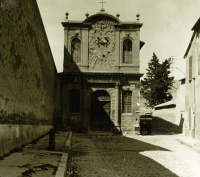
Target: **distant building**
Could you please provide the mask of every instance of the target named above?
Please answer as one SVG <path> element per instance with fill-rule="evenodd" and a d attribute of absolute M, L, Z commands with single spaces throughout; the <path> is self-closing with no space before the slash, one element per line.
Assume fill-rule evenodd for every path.
<path fill-rule="evenodd" d="M 139 72 L 140 63 L 139 56 L 140 50 L 144 44 L 140 39 L 140 29 L 143 25 L 139 21 L 139 15 L 137 21 L 121 22 L 117 13 L 116 17 L 106 13 L 103 8 L 99 13 L 90 16 L 86 13 L 86 19 L 82 21 L 72 21 L 68 20 L 68 12 L 66 15 L 66 21 L 62 23 L 64 30 L 64 69 L 62 73 L 58 73 L 61 79 L 61 123 L 63 128 L 68 128 L 77 131 L 112 131 L 134 133 L 139 124 L 139 102 L 140 90 L 139 88 L 140 78 L 143 74 Z"/>
<path fill-rule="evenodd" d="M 185 136 L 194 138 L 200 140 L 200 36 L 200 17 L 194 26 L 193 25 L 192 31 L 193 29 L 193 34 L 187 49 L 185 53 L 184 57 L 186 60 L 186 71 L 185 90 L 185 101 L 184 128 L 183 133 L 184 131 Z"/>

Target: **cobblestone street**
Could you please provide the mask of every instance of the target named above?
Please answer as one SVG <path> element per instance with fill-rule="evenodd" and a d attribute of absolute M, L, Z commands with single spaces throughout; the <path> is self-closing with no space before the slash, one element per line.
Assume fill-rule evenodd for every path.
<path fill-rule="evenodd" d="M 177 139 L 179 135 L 169 135 L 137 136 L 129 137 L 121 136 L 101 135 L 93 134 L 89 135 L 73 134 L 72 150 L 73 158 L 73 162 L 76 169 L 79 177 L 114 177 L 162 177 L 199 177 L 200 173 L 200 153 L 194 150 L 189 147 L 178 142 Z"/>

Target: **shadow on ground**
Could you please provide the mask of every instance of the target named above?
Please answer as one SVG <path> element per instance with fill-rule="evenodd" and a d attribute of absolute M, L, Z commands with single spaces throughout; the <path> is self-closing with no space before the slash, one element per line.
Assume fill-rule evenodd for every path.
<path fill-rule="evenodd" d="M 88 176 L 86 177 L 95 176 L 104 176 L 106 177 L 110 175 L 113 176 L 127 177 L 125 176 L 138 177 L 151 177 L 155 176 L 164 177 L 176 177 L 178 176 L 160 164 L 153 160 L 139 153 L 146 151 L 170 151 L 161 147 L 150 144 L 134 139 L 118 135 L 119 136 L 103 135 L 92 135 L 73 134 L 72 152 L 72 163 L 74 163 L 75 168 L 77 175 L 81 177 Z"/>

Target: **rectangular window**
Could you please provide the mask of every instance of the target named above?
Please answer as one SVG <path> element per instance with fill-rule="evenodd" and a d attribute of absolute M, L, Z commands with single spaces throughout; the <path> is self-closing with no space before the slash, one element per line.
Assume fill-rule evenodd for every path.
<path fill-rule="evenodd" d="M 125 113 L 131 113 L 131 109 L 132 101 L 131 100 L 132 96 L 132 92 L 130 91 L 123 91 L 122 98 L 122 112 Z"/>
<path fill-rule="evenodd" d="M 70 112 L 73 113 L 79 113 L 80 111 L 80 91 L 78 90 L 71 90 L 70 93 L 70 104 L 69 102 L 70 106 Z"/>
<path fill-rule="evenodd" d="M 131 64 L 132 62 L 132 41 L 129 39 L 125 39 L 123 43 L 123 63 L 127 64 Z"/>
<path fill-rule="evenodd" d="M 192 56 L 190 56 L 189 59 L 189 81 L 193 80 L 192 79 Z"/>
<path fill-rule="evenodd" d="M 200 75 L 200 53 L 198 56 L 198 75 Z"/>

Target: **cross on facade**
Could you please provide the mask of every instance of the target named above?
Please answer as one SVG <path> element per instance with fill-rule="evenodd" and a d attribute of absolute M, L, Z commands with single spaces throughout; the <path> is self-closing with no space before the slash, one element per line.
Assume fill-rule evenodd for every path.
<path fill-rule="evenodd" d="M 107 3 L 102 0 L 102 1 L 98 3 L 102 3 L 102 10 L 103 8 L 103 4 L 105 3 Z"/>

